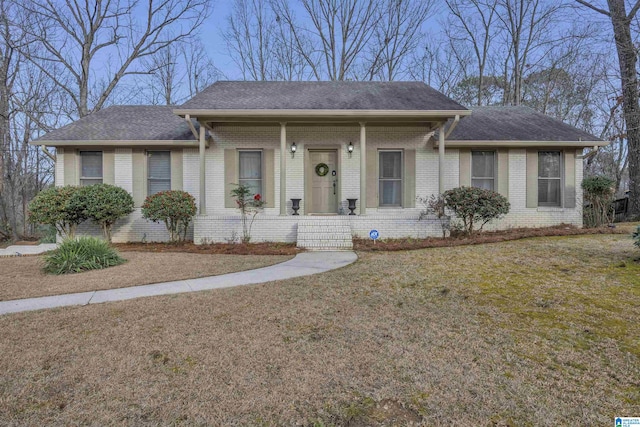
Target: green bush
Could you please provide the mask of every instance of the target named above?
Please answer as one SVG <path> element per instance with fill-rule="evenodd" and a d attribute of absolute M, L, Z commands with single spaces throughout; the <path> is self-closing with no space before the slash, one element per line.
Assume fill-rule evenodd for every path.
<path fill-rule="evenodd" d="M 127 191 L 120 187 L 107 184 L 97 184 L 83 187 L 82 187 L 73 195 L 69 201 L 70 209 L 81 212 L 88 219 L 92 220 L 101 227 L 105 238 L 110 243 L 112 228 L 116 221 L 133 212 L 134 208 L 134 201 L 131 195 Z"/>
<path fill-rule="evenodd" d="M 638 226 L 636 230 L 632 235 L 633 241 L 634 239 L 634 245 L 639 248 L 640 248 L 640 226 Z"/>
<path fill-rule="evenodd" d="M 473 234 L 475 225 L 480 223 L 479 232 L 489 222 L 505 215 L 509 212 L 510 206 L 508 199 L 496 192 L 474 187 L 459 187 L 447 191 L 443 193 L 446 208 L 450 209 L 462 222 L 464 229 L 467 234 Z"/>
<path fill-rule="evenodd" d="M 45 263 L 44 272 L 51 274 L 62 274 L 77 273 L 90 270 L 101 269 L 121 264 L 125 262 L 118 252 L 105 241 L 101 239 L 93 237 L 82 237 L 76 240 L 71 239 L 66 240 L 55 250 L 45 256 Z"/>
<path fill-rule="evenodd" d="M 42 191 L 36 195 L 29 205 L 29 221 L 33 223 L 48 225 L 54 227 L 57 233 L 64 237 L 73 238 L 78 224 L 87 219 L 84 213 L 84 209 L 80 209 L 70 206 L 69 202 L 80 189 L 80 187 L 70 186 L 65 186 L 61 187 L 52 187 Z"/>
<path fill-rule="evenodd" d="M 587 228 L 598 227 L 613 222 L 613 203 L 615 196 L 615 181 L 605 176 L 599 175 L 584 178 L 581 185 L 584 192 L 584 198 L 587 203 L 584 209 L 584 223 Z"/>
<path fill-rule="evenodd" d="M 187 230 L 190 223 L 196 212 L 196 206 L 194 197 L 186 191 L 163 191 L 147 197 L 142 207 L 142 216 L 145 218 L 154 222 L 163 222 L 169 232 L 171 241 L 176 242 L 185 239 Z"/>
<path fill-rule="evenodd" d="M 57 233 L 56 229 L 52 226 L 48 225 L 44 225 L 39 228 L 37 232 L 40 237 L 39 239 L 39 243 L 48 244 L 52 243 L 56 243 Z"/>

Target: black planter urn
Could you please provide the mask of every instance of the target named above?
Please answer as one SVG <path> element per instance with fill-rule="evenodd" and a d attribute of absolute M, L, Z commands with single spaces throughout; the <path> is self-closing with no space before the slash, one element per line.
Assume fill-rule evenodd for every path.
<path fill-rule="evenodd" d="M 293 215 L 299 215 L 298 211 L 300 208 L 300 203 L 301 199 L 299 198 L 293 198 L 291 199 L 292 205 Z"/>
<path fill-rule="evenodd" d="M 350 212 L 348 215 L 355 215 L 354 211 L 356 208 L 356 201 L 359 199 L 355 198 L 349 198 L 351 199 L 347 199 L 348 203 L 348 208 Z"/>

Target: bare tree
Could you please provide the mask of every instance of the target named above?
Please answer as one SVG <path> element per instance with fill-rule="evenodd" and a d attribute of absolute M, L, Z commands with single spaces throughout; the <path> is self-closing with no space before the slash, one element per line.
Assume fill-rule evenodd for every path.
<path fill-rule="evenodd" d="M 451 16 L 446 32 L 450 41 L 452 49 L 459 50 L 462 43 L 471 47 L 474 55 L 477 74 L 477 96 L 474 103 L 478 105 L 483 105 L 483 94 L 485 90 L 485 79 L 493 41 L 497 34 L 496 19 L 498 0 L 445 0 Z"/>
<path fill-rule="evenodd" d="M 289 29 L 295 41 L 296 50 L 305 60 L 317 80 L 344 80 L 358 77 L 355 69 L 374 36 L 382 16 L 381 9 L 383 4 L 381 0 L 300 0 L 302 10 L 306 13 L 306 17 L 311 24 L 311 28 L 306 28 L 304 24 L 297 20 L 295 15 L 287 0 L 272 0 L 271 4 L 276 15 Z"/>
<path fill-rule="evenodd" d="M 640 1 L 635 1 L 627 14 L 625 0 L 607 0 L 607 8 L 597 6 L 585 0 L 575 0 L 579 3 L 609 18 L 611 22 L 618 57 L 624 118 L 626 129 L 626 137 L 628 142 L 629 166 L 630 214 L 635 216 L 640 215 L 640 108 L 639 103 L 640 93 L 638 88 L 637 65 L 637 53 L 631 33 L 631 23 L 640 8 Z"/>
<path fill-rule="evenodd" d="M 274 79 L 274 68 L 273 63 L 275 59 L 273 53 L 277 29 L 275 17 L 266 0 L 235 0 L 231 14 L 227 17 L 229 27 L 222 33 L 231 57 L 240 69 L 244 80 L 253 80 L 262 81 Z"/>
<path fill-rule="evenodd" d="M 144 63 L 149 73 L 142 81 L 142 90 L 147 101 L 154 105 L 162 104 L 173 105 L 181 103 L 194 96 L 205 87 L 218 80 L 221 74 L 213 64 L 199 41 L 195 40 L 173 44 L 151 56 Z"/>
<path fill-rule="evenodd" d="M 149 0 L 139 3 L 134 0 L 97 0 L 90 2 L 78 0 L 26 0 L 20 5 L 32 18 L 36 24 L 30 35 L 31 41 L 23 53 L 46 74 L 71 99 L 79 117 L 101 109 L 106 104 L 121 81 L 127 76 L 148 73 L 145 69 L 139 66 L 140 59 L 154 54 L 192 35 L 209 13 L 209 0 Z M 65 71 L 60 75 L 49 73 L 51 63 L 58 65 Z M 141 22 L 137 23 L 137 17 L 142 17 Z"/>

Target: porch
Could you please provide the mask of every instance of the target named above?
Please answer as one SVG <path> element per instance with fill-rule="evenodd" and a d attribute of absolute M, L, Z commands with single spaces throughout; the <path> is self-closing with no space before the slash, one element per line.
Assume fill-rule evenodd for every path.
<path fill-rule="evenodd" d="M 442 235 L 441 221 L 434 217 L 419 219 L 417 214 L 397 215 L 399 216 L 379 215 L 354 216 L 344 215 L 326 216 L 304 215 L 271 216 L 257 215 L 251 231 L 252 242 L 268 241 L 297 242 L 299 246 L 311 249 L 344 249 L 344 231 L 348 231 L 352 238 L 369 238 L 369 232 L 374 229 L 379 231 L 381 239 L 412 236 L 419 238 Z M 242 235 L 241 217 L 237 215 L 198 215 L 194 221 L 194 241 L 197 244 L 236 242 Z M 301 233 L 302 227 L 306 227 L 304 237 Z"/>

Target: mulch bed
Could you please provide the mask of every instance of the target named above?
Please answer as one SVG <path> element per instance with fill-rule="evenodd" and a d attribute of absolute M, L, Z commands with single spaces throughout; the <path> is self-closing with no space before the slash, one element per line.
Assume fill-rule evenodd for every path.
<path fill-rule="evenodd" d="M 360 251 L 396 251 L 428 248 L 483 244 L 488 243 L 494 243 L 533 237 L 569 236 L 576 235 L 609 234 L 628 234 L 628 231 L 620 228 L 605 227 L 588 229 L 578 228 L 572 225 L 563 224 L 557 226 L 542 228 L 524 228 L 487 232 L 470 236 L 451 237 L 446 239 L 433 237 L 422 239 L 405 238 L 380 240 L 376 242 L 370 239 L 354 238 L 354 249 Z"/>
<path fill-rule="evenodd" d="M 269 242 L 242 244 L 244 243 L 234 243 L 230 244 L 222 243 L 216 244 L 196 245 L 192 242 L 178 243 L 146 243 L 132 242 L 134 243 L 114 244 L 117 249 L 123 252 L 133 251 L 142 252 L 179 252 L 203 254 L 222 254 L 245 255 L 294 255 L 300 252 L 295 243 L 289 243 Z"/>

